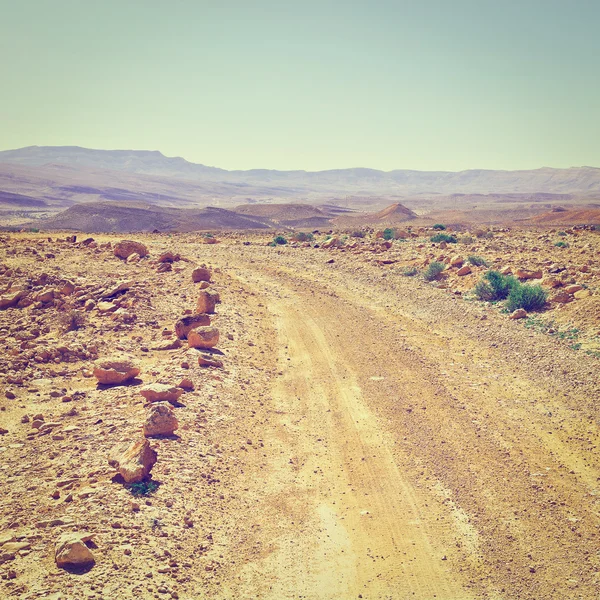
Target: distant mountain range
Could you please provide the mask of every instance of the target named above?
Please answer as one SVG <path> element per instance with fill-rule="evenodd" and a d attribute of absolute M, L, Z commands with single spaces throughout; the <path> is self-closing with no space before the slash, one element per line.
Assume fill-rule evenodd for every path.
<path fill-rule="evenodd" d="M 546 193 L 591 196 L 600 195 L 600 167 L 574 167 L 566 169 L 545 168 L 516 171 L 486 170 L 470 170 L 458 172 L 399 170 L 386 172 L 362 167 L 314 172 L 258 169 L 243 171 L 231 171 L 189 162 L 182 158 L 169 158 L 156 151 L 98 150 L 76 147 L 31 147 L 0 152 L 0 191 L 32 196 L 26 192 L 28 176 L 59 182 L 58 186 L 49 185 L 48 199 L 77 200 L 86 199 L 128 201 L 132 197 L 155 203 L 187 203 L 201 197 L 204 205 L 207 197 L 229 199 L 239 202 L 245 199 L 310 199 L 347 195 L 365 196 L 382 195 L 404 197 L 441 194 L 519 194 Z M 23 180 L 24 188 L 19 188 L 18 178 Z M 68 180 L 79 181 L 69 188 Z M 143 192 L 151 196 L 147 198 L 138 197 Z M 51 193 L 55 186 L 60 188 L 56 194 Z M 41 198 L 36 192 L 32 197 Z"/>

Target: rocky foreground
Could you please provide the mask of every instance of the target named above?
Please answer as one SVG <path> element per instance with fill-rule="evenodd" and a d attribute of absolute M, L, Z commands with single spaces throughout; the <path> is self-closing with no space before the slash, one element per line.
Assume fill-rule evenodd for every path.
<path fill-rule="evenodd" d="M 461 233 L 457 244 L 430 243 L 431 231 L 402 231 L 388 241 L 369 230 L 357 237 L 341 234 L 268 247 L 264 235 L 232 234 L 222 237 L 147 235 L 133 239 L 17 234 L 1 238 L 0 257 L 0 459 L 0 595 L 10 598 L 352 598 L 415 597 L 460 598 L 592 598 L 600 587 L 598 544 L 598 422 L 600 334 L 600 233 L 574 228 L 566 231 Z M 473 299 L 472 289 L 488 267 L 469 260 L 474 254 L 501 271 L 541 284 L 550 295 L 546 309 L 511 320 L 500 307 Z M 433 261 L 446 265 L 440 277 L 427 284 L 419 275 Z"/>

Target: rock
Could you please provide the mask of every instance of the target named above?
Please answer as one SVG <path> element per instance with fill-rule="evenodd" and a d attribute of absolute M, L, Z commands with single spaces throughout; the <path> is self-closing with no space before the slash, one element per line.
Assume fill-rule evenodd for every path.
<path fill-rule="evenodd" d="M 216 293 L 209 290 L 201 290 L 198 298 L 196 310 L 197 313 L 202 313 L 213 314 L 215 311 L 215 307 L 218 299 L 218 295 Z"/>
<path fill-rule="evenodd" d="M 115 312 L 118 308 L 118 306 L 111 302 L 102 301 L 97 304 L 98 311 L 102 314 L 105 314 Z"/>
<path fill-rule="evenodd" d="M 125 292 L 131 288 L 131 282 L 127 281 L 122 281 L 112 286 L 106 290 L 101 294 L 101 298 L 105 299 L 106 298 L 110 298 L 121 292 Z"/>
<path fill-rule="evenodd" d="M 562 284 L 560 280 L 556 278 L 547 276 L 542 279 L 541 284 L 543 286 L 553 288 L 557 288 L 561 286 Z"/>
<path fill-rule="evenodd" d="M 157 383 L 153 383 L 145 386 L 140 390 L 140 393 L 149 403 L 166 401 L 172 403 L 177 404 L 179 399 L 183 392 L 183 390 L 173 385 Z"/>
<path fill-rule="evenodd" d="M 92 310 L 96 307 L 96 303 L 92 299 L 88 299 L 85 303 L 84 308 L 86 312 L 88 312 Z"/>
<path fill-rule="evenodd" d="M 115 244 L 114 249 L 114 255 L 122 259 L 128 259 L 131 255 L 136 254 L 140 257 L 148 256 L 148 251 L 145 245 L 139 242 L 128 240 L 123 240 Z"/>
<path fill-rule="evenodd" d="M 537 279 L 541 279 L 543 275 L 540 270 L 535 271 L 531 271 L 523 269 L 518 269 L 515 271 L 515 275 L 518 279 L 522 280 Z"/>
<path fill-rule="evenodd" d="M 172 271 L 172 267 L 171 263 L 161 263 L 157 270 L 157 273 L 163 273 L 170 272 Z"/>
<path fill-rule="evenodd" d="M 109 357 L 104 359 L 100 359 L 95 362 L 93 373 L 100 384 L 111 385 L 120 384 L 132 379 L 140 373 L 140 369 L 133 364 L 132 360 L 126 357 Z"/>
<path fill-rule="evenodd" d="M 451 258 L 450 262 L 450 266 L 459 268 L 463 266 L 464 262 L 464 258 L 460 256 L 455 256 Z"/>
<path fill-rule="evenodd" d="M 573 285 L 569 285 L 564 288 L 564 291 L 569 294 L 574 294 L 579 291 L 583 289 L 583 286 L 574 284 Z"/>
<path fill-rule="evenodd" d="M 508 266 L 506 267 L 502 267 L 504 268 L 500 269 L 500 273 L 503 275 L 508 275 L 512 274 L 512 270 L 510 266 L 509 268 Z"/>
<path fill-rule="evenodd" d="M 177 262 L 181 260 L 181 258 L 179 254 L 175 254 L 169 251 L 163 253 L 159 256 L 158 261 L 160 263 L 170 263 Z"/>
<path fill-rule="evenodd" d="M 178 320 L 175 324 L 175 332 L 178 338 L 182 339 L 186 339 L 190 331 L 201 326 L 210 326 L 210 317 L 206 314 L 194 314 L 196 315 L 186 316 Z"/>
<path fill-rule="evenodd" d="M 582 299 L 588 297 L 592 295 L 591 291 L 588 289 L 583 289 L 574 293 L 574 298 L 578 299 Z"/>
<path fill-rule="evenodd" d="M 127 261 L 125 262 L 131 264 L 135 263 L 138 263 L 141 259 L 140 255 L 138 253 L 134 253 L 130 255 L 129 255 L 127 259 L 124 259 Z"/>
<path fill-rule="evenodd" d="M 157 351 L 165 351 L 177 349 L 182 347 L 182 343 L 180 339 L 176 338 L 171 338 L 173 339 L 168 339 L 152 347 L 151 349 Z"/>
<path fill-rule="evenodd" d="M 527 317 L 527 313 L 525 309 L 521 308 L 516 310 L 510 314 L 509 318 L 515 320 L 525 318 Z"/>
<path fill-rule="evenodd" d="M 188 337 L 188 343 L 190 348 L 211 348 L 217 345 L 219 338 L 219 332 L 217 328 L 210 326 L 212 327 L 199 327 L 189 332 Z"/>
<path fill-rule="evenodd" d="M 178 421 L 172 409 L 168 403 L 161 402 L 150 405 L 146 420 L 143 426 L 143 431 L 145 436 L 167 435 L 172 435 L 174 431 L 178 429 Z"/>
<path fill-rule="evenodd" d="M 85 543 L 91 540 L 93 535 L 68 532 L 62 534 L 56 542 L 55 551 L 55 559 L 57 566 L 63 568 L 73 566 L 87 566 L 95 563 L 95 559 L 92 553 Z"/>
<path fill-rule="evenodd" d="M 447 244 L 445 241 L 443 241 L 439 244 L 439 248 L 442 249 L 446 249 L 448 245 Z"/>
<path fill-rule="evenodd" d="M 50 302 L 53 300 L 54 296 L 54 291 L 53 289 L 49 289 L 47 290 L 43 290 L 36 295 L 35 300 L 39 302 L 46 303 Z"/>
<path fill-rule="evenodd" d="M 59 293 L 63 295 L 70 296 L 68 295 L 74 294 L 73 293 L 75 289 L 75 284 L 68 280 L 61 283 L 59 288 L 58 289 Z"/>
<path fill-rule="evenodd" d="M 198 357 L 198 362 L 199 366 L 208 367 L 212 367 L 223 368 L 223 363 L 221 359 L 212 354 L 206 353 L 201 353 Z"/>
<path fill-rule="evenodd" d="M 0 309 L 4 309 L 16 306 L 19 301 L 26 293 L 22 290 L 17 290 L 19 291 L 9 292 L 0 297 Z"/>
<path fill-rule="evenodd" d="M 147 440 L 144 438 L 127 445 L 116 448 L 109 460 L 109 464 L 117 469 L 119 473 L 127 483 L 132 483 L 139 482 L 147 478 L 157 460 L 157 452 L 152 448 Z"/>
<path fill-rule="evenodd" d="M 565 291 L 561 290 L 556 294 L 552 297 L 550 298 L 550 302 L 564 304 L 571 302 L 573 299 L 573 297 Z"/>
<path fill-rule="evenodd" d="M 470 267 L 469 265 L 465 265 L 458 269 L 457 274 L 459 276 L 464 276 L 469 274 L 472 272 Z"/>
<path fill-rule="evenodd" d="M 178 385 L 177 387 L 187 391 L 193 391 L 195 388 L 194 384 L 192 380 L 188 378 L 184 378 Z"/>
<path fill-rule="evenodd" d="M 195 269 L 192 273 L 192 279 L 194 283 L 203 282 L 209 282 L 211 278 L 211 274 L 210 270 L 204 267 L 200 267 Z"/>

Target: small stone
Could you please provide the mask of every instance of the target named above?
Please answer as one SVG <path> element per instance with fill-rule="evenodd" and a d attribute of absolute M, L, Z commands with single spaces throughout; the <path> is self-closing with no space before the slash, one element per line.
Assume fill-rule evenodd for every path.
<path fill-rule="evenodd" d="M 129 240 L 123 240 L 115 244 L 114 251 L 114 255 L 120 258 L 125 259 L 129 258 L 131 255 L 136 254 L 140 257 L 144 257 L 148 255 L 148 251 L 145 245 L 141 243 Z"/>
<path fill-rule="evenodd" d="M 178 421 L 171 407 L 168 403 L 161 402 L 150 405 L 146 420 L 143 426 L 144 435 L 148 437 L 157 435 L 166 436 L 172 435 L 178 428 Z"/>
<path fill-rule="evenodd" d="M 191 391 L 195 389 L 195 388 L 194 384 L 192 380 L 188 378 L 185 378 L 181 380 L 181 381 L 178 385 L 178 387 L 183 389 L 187 391 Z"/>
<path fill-rule="evenodd" d="M 157 383 L 153 383 L 145 386 L 140 390 L 140 394 L 149 402 L 161 402 L 166 401 L 174 404 L 178 403 L 179 398 L 183 393 L 182 389 L 172 385 Z"/>
<path fill-rule="evenodd" d="M 93 536 L 86 534 L 73 533 L 69 532 L 61 535 L 56 543 L 55 552 L 55 559 L 58 566 L 64 568 L 72 566 L 84 566 L 94 564 L 95 559 L 92 553 L 85 543 L 91 540 Z"/>
<path fill-rule="evenodd" d="M 521 308 L 519 308 L 510 314 L 509 318 L 514 320 L 526 318 L 527 317 L 527 313 L 525 309 Z"/>
<path fill-rule="evenodd" d="M 132 360 L 126 357 L 118 357 L 110 357 L 96 361 L 93 373 L 100 384 L 110 385 L 121 384 L 134 378 L 140 373 L 140 369 L 133 364 Z"/>
<path fill-rule="evenodd" d="M 219 330 L 214 327 L 200 327 L 191 331 L 188 335 L 188 343 L 190 348 L 212 348 L 216 346 L 219 340 Z"/>
<path fill-rule="evenodd" d="M 210 317 L 206 314 L 194 314 L 196 315 L 186 316 L 178 320 L 175 325 L 175 332 L 179 339 L 186 339 L 190 331 L 198 327 L 205 326 L 210 326 Z"/>
<path fill-rule="evenodd" d="M 210 290 L 201 290 L 198 297 L 196 309 L 196 313 L 202 313 L 211 314 L 215 312 L 215 307 L 218 300 L 218 294 Z"/>
<path fill-rule="evenodd" d="M 109 460 L 109 464 L 117 469 L 119 473 L 127 483 L 133 483 L 142 481 L 148 477 L 152 468 L 157 460 L 157 454 L 146 439 L 142 439 L 135 441 L 128 446 L 124 445 L 116 448 Z"/>
<path fill-rule="evenodd" d="M 209 282 L 211 278 L 211 272 L 207 268 L 203 267 L 195 268 L 192 274 L 192 280 L 194 283 L 203 282 Z"/>

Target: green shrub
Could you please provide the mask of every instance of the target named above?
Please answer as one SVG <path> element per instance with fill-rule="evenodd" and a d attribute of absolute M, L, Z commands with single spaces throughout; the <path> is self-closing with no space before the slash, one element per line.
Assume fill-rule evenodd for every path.
<path fill-rule="evenodd" d="M 430 241 L 436 243 L 442 242 L 451 243 L 457 243 L 457 238 L 451 235 L 441 233 L 435 235 L 430 238 Z"/>
<path fill-rule="evenodd" d="M 497 301 L 507 298 L 512 288 L 520 284 L 518 280 L 512 276 L 508 275 L 503 275 L 497 271 L 490 270 L 483 277 L 476 285 L 474 289 L 475 294 L 479 300 L 486 301 Z"/>
<path fill-rule="evenodd" d="M 560 231 L 556 234 L 560 237 L 566 237 L 567 235 L 565 231 Z"/>
<path fill-rule="evenodd" d="M 438 223 L 439 224 L 434 224 L 433 229 L 441 231 L 446 230 L 446 226 Z"/>
<path fill-rule="evenodd" d="M 391 228 L 386 228 L 383 233 L 383 239 L 386 240 L 392 240 L 395 238 L 395 234 L 396 234 L 395 230 Z"/>
<path fill-rule="evenodd" d="M 476 266 L 489 266 L 487 262 L 481 257 L 474 255 L 470 255 L 467 260 L 470 264 Z"/>
<path fill-rule="evenodd" d="M 405 267 L 402 271 L 401 273 L 403 276 L 410 277 L 417 275 L 418 271 L 419 270 L 415 267 Z"/>
<path fill-rule="evenodd" d="M 518 283 L 519 284 L 511 288 L 506 305 L 506 308 L 511 312 L 521 308 L 528 310 L 534 310 L 541 309 L 547 302 L 548 292 L 542 288 L 539 284 L 535 285 L 529 285 Z"/>
<path fill-rule="evenodd" d="M 149 496 L 157 490 L 160 484 L 158 482 L 151 480 L 147 481 L 143 481 L 134 483 L 127 484 L 125 487 L 130 491 L 132 495 L 137 497 L 142 496 Z"/>
<path fill-rule="evenodd" d="M 275 237 L 272 242 L 272 245 L 284 245 L 288 243 L 287 239 L 284 237 L 280 235 L 279 235 Z"/>
<path fill-rule="evenodd" d="M 428 267 L 423 274 L 424 279 L 429 282 L 437 279 L 441 273 L 445 270 L 445 264 L 438 262 L 431 262 Z"/>
<path fill-rule="evenodd" d="M 291 239 L 294 241 L 301 242 L 311 242 L 315 239 L 312 233 L 297 232 L 292 235 Z"/>
<path fill-rule="evenodd" d="M 568 242 L 560 241 L 554 244 L 555 247 L 564 248 L 568 248 L 569 246 Z"/>
<path fill-rule="evenodd" d="M 29 232 L 34 233 L 39 233 L 40 231 L 40 229 L 38 228 L 31 228 L 30 227 Z"/>

